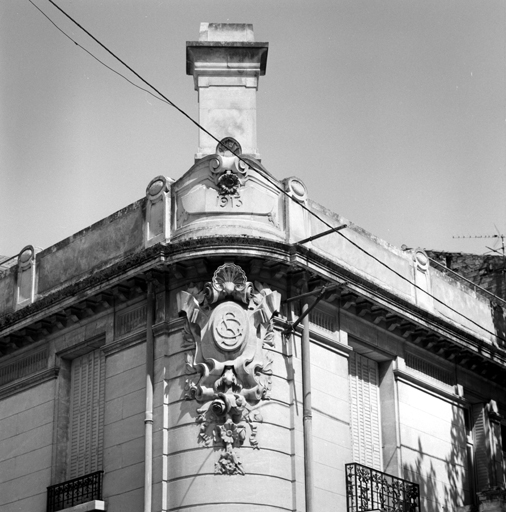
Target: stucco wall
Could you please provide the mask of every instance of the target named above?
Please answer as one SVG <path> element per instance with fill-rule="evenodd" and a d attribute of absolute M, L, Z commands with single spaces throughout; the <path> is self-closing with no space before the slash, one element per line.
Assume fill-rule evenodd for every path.
<path fill-rule="evenodd" d="M 130 205 L 130 206 L 49 248 L 43 251 L 37 255 L 38 278 L 38 294 L 42 296 L 62 286 L 67 285 L 113 262 L 143 248 L 143 230 L 144 216 L 143 211 L 144 199 Z"/>
<path fill-rule="evenodd" d="M 345 464 L 352 461 L 349 419 L 348 367 L 348 359 L 341 354 L 335 352 L 330 349 L 313 343 L 311 347 L 311 368 L 312 390 L 313 420 L 313 440 L 314 460 L 315 510 L 345 510 L 346 504 L 346 493 Z"/>
<path fill-rule="evenodd" d="M 199 426 L 195 421 L 200 404 L 194 400 L 185 400 L 185 385 L 187 379 L 197 379 L 196 374 L 185 374 L 185 368 L 187 347 L 183 346 L 181 326 L 178 332 L 174 332 L 169 336 L 165 366 L 167 402 L 167 422 L 166 435 L 168 444 L 166 468 L 169 510 L 196 510 L 204 505 L 219 504 L 220 510 L 236 511 L 246 505 L 248 511 L 265 510 L 290 510 L 293 497 L 293 471 L 292 464 L 293 444 L 291 422 L 289 411 L 292 394 L 291 384 L 287 381 L 287 370 L 280 346 L 270 352 L 274 360 L 273 391 L 271 401 L 260 402 L 259 410 L 263 417 L 263 422 L 258 424 L 257 439 L 259 443 L 259 450 L 250 446 L 247 440 L 238 450 L 246 475 L 217 476 L 213 473 L 223 447 L 217 445 L 207 447 L 198 440 Z"/>
<path fill-rule="evenodd" d="M 51 380 L 0 401 L 0 508 L 1 512 L 35 511 L 45 511 L 47 497 L 46 488 L 51 482 L 51 473 L 55 380 Z"/>
<path fill-rule="evenodd" d="M 307 246 L 334 262 L 338 263 L 348 270 L 382 287 L 406 300 L 415 302 L 415 290 L 410 283 L 413 282 L 413 263 L 409 254 L 405 254 L 381 240 L 353 225 L 344 219 L 323 209 L 319 210 L 317 204 L 312 204 L 317 214 L 331 225 L 337 226 L 346 222 L 350 227 L 343 230 L 346 239 L 338 233 L 332 233 L 311 242 Z M 322 233 L 330 228 L 311 216 L 311 233 L 307 236 Z M 367 254 L 366 251 L 386 265 L 394 269 L 404 280 Z M 355 245 L 349 242 L 346 238 L 352 241 Z M 361 249 L 357 248 L 357 244 Z"/>
<path fill-rule="evenodd" d="M 506 299 L 506 281 L 504 273 L 505 267 L 505 260 L 503 256 L 492 254 L 485 255 L 432 251 L 428 251 L 429 256 L 440 262 L 444 266 L 470 280 L 478 285 L 503 298 Z"/>
<path fill-rule="evenodd" d="M 154 420 L 153 501 L 157 510 L 197 510 L 204 505 L 211 510 L 239 511 L 242 504 L 250 510 L 304 510 L 304 475 L 300 336 L 287 343 L 277 333 L 274 347 L 269 352 L 273 360 L 272 399 L 259 404 L 264 421 L 258 424 L 259 451 L 246 443 L 238 450 L 246 475 L 214 475 L 214 465 L 219 456 L 222 446 L 207 447 L 198 441 L 199 426 L 196 422 L 198 402 L 185 399 L 187 380 L 194 377 L 186 372 L 188 345 L 183 342 L 183 321 L 175 316 L 168 324 L 155 326 L 156 335 Z M 104 443 L 104 495 L 110 512 L 142 508 L 144 477 L 145 344 L 141 327 L 114 339 L 112 332 L 112 314 L 104 313 L 52 339 L 58 351 L 66 351 L 106 330 L 106 381 Z M 390 400 L 381 399 L 381 405 L 390 404 L 390 416 L 381 419 L 396 430 L 394 410 L 397 402 L 399 438 L 399 475 L 420 484 L 426 512 L 438 512 L 462 504 L 469 486 L 464 477 L 467 468 L 464 418 L 458 397 L 448 398 L 455 390 L 449 384 L 441 394 L 422 374 L 416 386 L 396 377 L 397 373 L 389 372 L 384 376 L 397 386 L 387 386 Z M 364 354 L 380 354 L 386 360 L 402 359 L 406 345 L 403 340 L 346 312 L 340 311 L 340 329 L 349 333 L 348 346 L 338 343 L 338 332 L 327 334 L 327 342 L 318 326 L 312 323 L 311 368 L 312 376 L 315 501 L 317 510 L 344 510 L 346 499 L 344 465 L 352 460 L 349 411 L 348 373 L 348 354 L 352 349 Z M 0 503 L 2 510 L 44 510 L 47 487 L 51 482 L 51 451 L 56 379 L 0 401 Z M 478 392 L 488 393 L 485 381 L 466 380 L 463 373 L 458 380 Z M 337 324 L 337 312 L 328 307 L 327 315 Z M 128 305 L 125 311 L 139 307 L 141 302 Z M 169 310 L 177 307 L 170 301 Z"/>
<path fill-rule="evenodd" d="M 106 360 L 106 390 L 104 440 L 104 496 L 108 503 L 108 512 L 120 512 L 126 510 L 141 510 L 143 505 L 144 485 L 144 419 L 145 397 L 145 344 L 143 343 L 109 355 Z"/>
<path fill-rule="evenodd" d="M 456 506 L 463 505 L 465 494 L 469 492 L 469 485 L 465 478 L 467 470 L 466 437 L 463 409 L 442 398 L 403 382 L 398 382 L 400 443 L 404 478 L 419 483 L 423 502 L 423 510 L 427 512 L 452 512 Z"/>
<path fill-rule="evenodd" d="M 311 207 L 320 217 L 333 226 L 348 224 L 348 228 L 342 230 L 343 237 L 338 232 L 327 235 L 304 245 L 353 273 L 375 284 L 406 301 L 469 331 L 490 344 L 495 343 L 495 334 L 503 335 L 504 319 L 498 324 L 497 313 L 492 310 L 489 298 L 476 293 L 472 288 L 430 266 L 421 275 L 417 275 L 417 266 L 411 250 L 403 251 L 374 236 L 338 215 L 333 213 L 316 203 L 311 202 Z M 311 216 L 308 237 L 328 230 L 328 226 Z"/>
<path fill-rule="evenodd" d="M 495 341 L 494 336 L 496 329 L 494 325 L 494 318 L 489 299 L 477 295 L 475 291 L 468 287 L 457 282 L 450 277 L 432 268 L 431 271 L 432 293 L 442 302 L 434 302 L 434 309 L 444 318 L 449 319 L 457 324 L 467 328 L 470 332 L 475 331 L 478 336 L 485 338 L 491 343 Z M 445 306 L 450 306 L 452 310 Z"/>
<path fill-rule="evenodd" d="M 0 314 L 6 314 L 12 312 L 14 309 L 15 294 L 16 280 L 16 273 L 14 268 L 11 269 L 0 271 Z"/>

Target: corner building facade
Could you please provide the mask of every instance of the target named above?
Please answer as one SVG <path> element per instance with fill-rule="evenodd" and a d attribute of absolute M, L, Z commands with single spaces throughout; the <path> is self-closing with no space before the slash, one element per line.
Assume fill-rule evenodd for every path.
<path fill-rule="evenodd" d="M 85 511 L 134 512 L 412 511 L 505 511 L 504 468 L 506 396 L 505 301 L 436 268 L 423 250 L 399 250 L 309 199 L 306 184 L 294 177 L 278 180 L 262 166 L 256 144 L 256 89 L 266 69 L 268 44 L 255 42 L 251 25 L 202 24 L 199 41 L 187 43 L 187 66 L 199 95 L 200 121 L 220 142 L 201 134 L 194 166 L 177 181 L 159 175 L 149 183 L 143 199 L 40 253 L 29 246 L 2 263 L 0 279 L 0 507 L 3 512 Z"/>

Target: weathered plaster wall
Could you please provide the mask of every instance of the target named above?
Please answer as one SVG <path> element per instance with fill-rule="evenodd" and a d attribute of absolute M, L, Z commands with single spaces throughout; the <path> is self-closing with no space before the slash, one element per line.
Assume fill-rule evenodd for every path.
<path fill-rule="evenodd" d="M 491 344 L 495 334 L 504 337 L 504 312 L 490 307 L 490 301 L 463 284 L 431 267 L 420 273 L 411 250 L 402 251 L 375 237 L 338 215 L 307 199 L 308 207 L 333 227 L 347 222 L 348 227 L 340 233 L 330 234 L 303 245 L 331 262 L 419 308 L 465 329 Z M 217 161 L 215 156 L 209 156 L 198 161 L 185 175 L 172 185 L 171 241 L 176 242 L 191 238 L 225 235 L 265 238 L 292 242 L 326 231 L 328 227 L 306 212 L 296 203 L 277 190 L 267 178 L 268 172 L 253 162 L 241 193 L 234 196 L 220 194 L 213 179 L 213 162 Z M 37 267 L 36 292 L 40 298 L 65 285 L 71 284 L 131 254 L 144 248 L 145 224 L 144 203 L 142 199 L 100 222 L 37 254 Z M 15 270 L 9 270 L 0 274 L 0 310 L 3 314 L 14 311 L 15 289 Z M 286 189 L 291 196 L 300 191 L 301 199 L 306 195 L 305 186 L 292 177 L 277 185 Z M 435 301 L 414 284 L 436 297 Z"/>
<path fill-rule="evenodd" d="M 304 474 L 300 338 L 295 337 L 293 345 L 282 340 L 278 331 L 274 348 L 268 350 L 273 359 L 272 399 L 259 405 L 264 420 L 258 426 L 259 451 L 246 443 L 238 450 L 246 475 L 220 476 L 213 474 L 222 446 L 206 447 L 198 440 L 199 426 L 196 422 L 198 402 L 184 399 L 192 376 L 186 370 L 188 347 L 183 338 L 183 321 L 177 319 L 175 296 L 157 297 L 156 338 L 154 422 L 153 499 L 156 510 L 225 510 L 236 511 L 243 505 L 251 510 L 304 510 Z M 464 480 L 466 465 L 462 408 L 446 398 L 453 390 L 439 395 L 401 381 L 394 382 L 396 358 L 404 358 L 407 341 L 349 311 L 340 311 L 340 328 L 352 337 L 349 349 L 389 365 L 380 393 L 384 416 L 384 442 L 391 456 L 385 469 L 420 483 L 428 512 L 438 512 L 445 506 L 461 504 L 469 485 Z M 120 330 L 122 314 L 137 305 L 130 303 L 118 306 L 116 313 L 99 313 L 65 328 L 59 335 L 51 334 L 52 357 L 105 333 L 106 375 L 104 467 L 105 471 L 104 492 L 110 512 L 142 508 L 144 477 L 145 340 L 143 332 L 145 316 L 130 328 L 139 334 Z M 220 204 L 220 196 L 210 183 L 209 159 L 200 162 L 174 185 L 173 240 L 233 234 L 291 242 L 327 230 L 325 225 L 308 217 L 301 208 L 287 208 L 286 199 L 262 177 L 249 180 L 247 202 Z M 0 482 L 0 505 L 10 512 L 20 506 L 30 509 L 45 503 L 46 488 L 51 482 L 51 462 L 52 410 L 56 394 L 53 380 L 0 402 Z M 321 510 L 344 509 L 346 498 L 344 464 L 352 461 L 349 408 L 347 351 L 332 340 L 314 334 L 311 350 L 313 385 L 313 433 L 316 509 Z M 38 254 L 38 292 L 43 296 L 93 273 L 145 247 L 143 199 L 103 221 Z M 378 262 L 336 233 L 305 245 L 320 256 L 410 304 L 426 310 L 489 341 L 493 337 L 438 302 L 427 301 L 411 283 L 420 282 L 413 254 L 395 248 L 352 225 L 342 233 L 380 261 Z M 426 287 L 436 298 L 493 332 L 494 326 L 490 302 L 438 270 L 427 269 Z M 0 277 L 0 310 L 4 313 L 11 311 L 15 292 L 15 271 L 4 272 Z M 462 371 L 460 384 L 482 391 L 487 400 L 494 392 L 501 399 L 498 390 L 489 391 L 487 381 Z M 333 225 L 347 221 L 311 202 L 310 206 Z M 29 487 L 31 495 L 23 494 L 25 503 L 14 501 L 12 488 Z M 284 213 L 293 225 L 285 232 Z M 379 262 L 394 268 L 402 277 L 393 273 Z M 398 426 L 400 446 L 395 433 L 387 437 Z M 237 251 L 228 247 L 231 258 Z"/>
<path fill-rule="evenodd" d="M 431 269 L 432 294 L 442 302 L 434 302 L 434 308 L 442 317 L 450 320 L 466 328 L 470 331 L 475 331 L 478 336 L 486 338 L 491 344 L 494 340 L 494 336 L 484 330 L 486 329 L 492 333 L 496 332 L 493 319 L 493 315 L 489 299 L 479 295 L 473 290 L 467 286 L 460 283 L 435 269 Z M 465 317 L 446 307 L 447 304 L 454 310 L 463 314 Z M 484 329 L 479 328 L 476 324 L 484 328 Z"/>
<path fill-rule="evenodd" d="M 140 200 L 115 214 L 45 250 L 37 255 L 38 281 L 38 294 L 42 296 L 63 286 L 69 284 L 98 270 L 115 261 L 143 248 L 143 231 L 144 217 L 143 210 L 144 200 Z"/>
<path fill-rule="evenodd" d="M 247 78 L 213 78 L 205 77 L 198 80 L 199 85 L 207 85 L 199 88 L 199 122 L 204 126 L 220 140 L 232 136 L 241 142 L 245 153 L 258 154 L 256 135 L 256 90 L 258 79 L 253 77 Z M 200 142 L 198 153 L 206 155 L 213 152 L 217 142 L 204 132 L 199 131 Z"/>
<path fill-rule="evenodd" d="M 92 319 L 85 321 L 82 320 L 54 336 L 50 337 L 51 342 L 50 346 L 53 354 L 62 354 L 66 357 L 65 353 L 77 346 L 84 343 L 88 340 L 93 340 L 100 336 L 104 336 L 108 342 L 112 341 L 114 336 L 114 315 L 110 311 L 95 315 Z"/>
<path fill-rule="evenodd" d="M 47 496 L 46 488 L 51 482 L 51 475 L 55 381 L 54 379 L 0 401 L 0 510 L 4 512 L 33 511 L 45 510 Z"/>
<path fill-rule="evenodd" d="M 192 376 L 186 373 L 186 354 L 189 346 L 183 343 L 183 319 L 177 319 L 175 301 L 158 297 L 155 351 L 155 409 L 153 463 L 153 500 L 156 510 L 199 510 L 203 504 L 210 510 L 240 510 L 241 504 L 247 504 L 247 511 L 304 510 L 304 476 L 300 337 L 294 337 L 295 343 L 285 343 L 277 334 L 274 348 L 269 351 L 273 359 L 272 400 L 260 403 L 264 422 L 258 425 L 259 451 L 246 444 L 239 450 L 246 476 L 216 476 L 213 469 L 221 448 L 204 447 L 198 440 L 199 425 L 195 423 L 197 402 L 184 399 L 186 380 Z M 64 352 L 104 333 L 106 338 L 106 387 L 104 463 L 104 494 L 110 512 L 142 508 L 144 477 L 145 346 L 141 320 L 118 338 L 113 336 L 114 316 L 110 310 L 81 323 L 53 338 L 54 350 Z M 311 367 L 312 375 L 315 500 L 317 510 L 344 509 L 346 500 L 344 465 L 352 460 L 349 420 L 348 367 L 347 351 L 354 349 L 365 355 L 375 354 L 391 360 L 404 356 L 406 341 L 346 311 L 327 313 L 333 323 L 349 334 L 349 348 L 339 346 L 339 331 L 325 333 L 312 323 Z M 381 405 L 394 410 L 398 399 L 401 475 L 420 484 L 427 512 L 453 511 L 452 506 L 461 504 L 469 487 L 464 477 L 466 467 L 464 422 L 462 409 L 444 396 L 453 393 L 451 385 L 440 397 L 434 389 L 427 391 L 400 380 L 396 382 L 398 396 L 381 397 Z M 51 447 L 53 428 L 54 380 L 0 401 L 0 504 L 8 512 L 20 509 L 35 510 L 44 506 L 47 487 L 51 482 Z M 459 382 L 486 396 L 491 394 L 486 381 L 462 371 Z M 10 487 L 24 488 L 23 501 L 11 502 Z M 120 315 L 143 305 L 138 302 L 126 304 L 116 315 L 116 330 Z M 162 323 L 164 307 L 174 319 L 167 325 Z M 395 418 L 383 416 L 383 421 L 395 428 Z M 379 394 L 394 393 L 394 385 Z M 31 494 L 27 497 L 24 486 L 29 486 Z M 394 383 L 394 374 L 386 375 Z"/>
<path fill-rule="evenodd" d="M 9 313 L 14 310 L 15 293 L 16 285 L 16 276 L 15 268 L 0 271 L 0 315 Z"/>
<path fill-rule="evenodd" d="M 427 268 L 426 285 L 415 279 L 416 265 L 411 251 L 402 251 L 377 238 L 352 224 L 341 232 L 360 249 L 338 234 L 330 234 L 305 245 L 340 265 L 351 272 L 360 276 L 420 308 L 428 311 L 465 329 L 490 343 L 495 343 L 494 334 L 499 334 L 497 323 L 488 298 L 482 296 L 466 285 L 432 267 Z M 313 202 L 311 207 L 331 225 L 338 225 L 349 222 Z M 328 227 L 311 217 L 311 232 L 308 236 L 324 232 Z M 436 300 L 417 288 L 412 283 L 424 289 Z M 387 266 L 395 271 L 388 270 Z"/>
<path fill-rule="evenodd" d="M 290 408 L 292 393 L 291 385 L 287 380 L 287 364 L 278 337 L 275 350 L 270 350 L 274 367 L 272 400 L 260 402 L 259 410 L 263 417 L 263 422 L 258 424 L 257 437 L 260 449 L 251 448 L 247 440 L 238 451 L 246 475 L 217 476 L 213 473 L 223 447 L 213 446 L 207 447 L 198 440 L 199 426 L 195 421 L 199 404 L 194 400 L 185 400 L 185 385 L 187 379 L 196 379 L 197 375 L 185 373 L 187 347 L 183 345 L 182 330 L 169 335 L 164 373 L 167 377 L 166 389 L 167 439 L 167 464 L 163 471 L 166 477 L 170 510 L 193 510 L 203 506 L 219 505 L 220 510 L 238 511 L 242 509 L 250 511 L 263 510 L 290 510 L 293 499 L 293 469 L 292 464 L 293 444 Z"/>
<path fill-rule="evenodd" d="M 438 261 L 444 266 L 470 280 L 494 294 L 506 300 L 506 261 L 503 256 L 494 254 L 484 255 L 438 251 L 428 251 L 429 256 Z"/>
<path fill-rule="evenodd" d="M 311 366 L 313 417 L 314 480 L 315 484 L 315 510 L 346 510 L 345 464 L 352 461 L 349 415 L 348 370 L 348 358 L 325 347 L 312 343 L 311 348 Z M 299 404 L 300 410 L 303 404 Z M 300 508 L 301 512 L 305 509 Z"/>
<path fill-rule="evenodd" d="M 469 485 L 465 478 L 467 470 L 466 441 L 466 434 L 463 409 L 442 398 L 403 382 L 398 382 L 399 418 L 402 463 L 404 478 L 419 483 L 423 502 L 423 510 L 427 512 L 453 512 L 456 506 L 463 505 L 465 494 L 469 492 Z"/>
<path fill-rule="evenodd" d="M 350 224 L 349 228 L 344 229 L 342 234 L 367 252 L 385 264 L 395 269 L 404 279 L 393 273 L 380 263 L 352 244 L 338 233 L 327 235 L 305 245 L 310 247 L 330 260 L 340 264 L 346 269 L 367 279 L 406 300 L 414 302 L 415 293 L 413 287 L 410 283 L 413 279 L 413 264 L 411 256 L 406 254 L 381 240 L 353 225 L 344 219 L 313 203 L 312 208 L 316 213 L 330 224 L 336 227 L 342 223 Z M 311 217 L 311 232 L 308 236 L 319 234 L 330 228 L 313 217 Z"/>
<path fill-rule="evenodd" d="M 106 359 L 106 392 L 104 438 L 104 496 L 108 502 L 108 512 L 128 510 L 142 510 L 144 491 L 144 423 L 145 389 L 145 344 L 142 343 L 109 355 Z"/>

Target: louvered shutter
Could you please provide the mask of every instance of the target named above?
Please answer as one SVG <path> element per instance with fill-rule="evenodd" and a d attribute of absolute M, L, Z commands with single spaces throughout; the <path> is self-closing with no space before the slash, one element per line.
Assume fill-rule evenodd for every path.
<path fill-rule="evenodd" d="M 477 491 L 480 491 L 487 487 L 491 484 L 490 479 L 491 450 L 490 443 L 490 432 L 485 407 L 484 403 L 472 405 L 473 421 L 474 448 L 475 450 L 475 470 Z"/>
<path fill-rule="evenodd" d="M 503 479 L 502 484 L 503 486 L 506 485 L 506 423 L 502 423 L 504 424 L 501 424 L 501 436 L 502 458 L 502 475 Z"/>
<path fill-rule="evenodd" d="M 69 471 L 68 478 L 74 478 L 102 469 L 103 435 L 103 430 L 105 387 L 105 363 L 103 354 L 99 349 L 72 360 L 71 369 L 71 412 L 70 422 Z"/>
<path fill-rule="evenodd" d="M 376 469 L 382 470 L 381 426 L 380 419 L 379 396 L 378 363 L 356 353 L 351 353 L 349 360 L 349 381 L 351 414 L 350 415 L 352 444 L 353 461 Z"/>

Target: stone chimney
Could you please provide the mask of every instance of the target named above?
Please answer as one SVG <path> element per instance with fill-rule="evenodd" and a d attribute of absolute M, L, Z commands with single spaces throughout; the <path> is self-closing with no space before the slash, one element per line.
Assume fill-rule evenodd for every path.
<path fill-rule="evenodd" d="M 259 76 L 265 74 L 267 61 L 268 43 L 255 42 L 252 24 L 214 23 L 201 23 L 199 41 L 187 41 L 187 75 L 193 75 L 195 88 L 198 92 L 199 110 L 199 124 L 220 140 L 231 136 L 240 144 L 243 154 L 259 159 L 257 144 L 256 119 L 256 95 L 258 87 Z M 196 159 L 216 153 L 217 141 L 199 129 L 199 141 Z"/>

